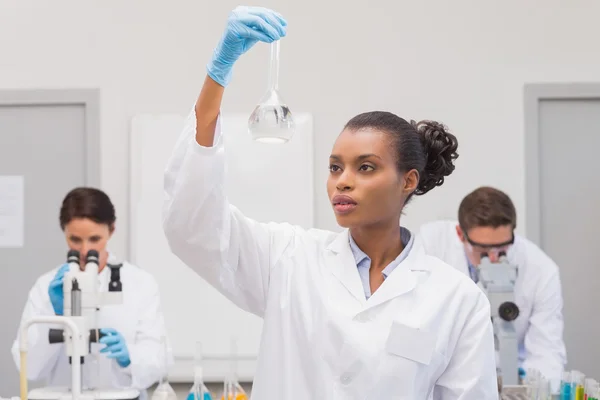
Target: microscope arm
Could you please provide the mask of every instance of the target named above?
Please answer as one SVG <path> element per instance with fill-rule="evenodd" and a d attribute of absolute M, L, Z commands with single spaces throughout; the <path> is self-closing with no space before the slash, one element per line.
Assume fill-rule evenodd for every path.
<path fill-rule="evenodd" d="M 42 316 L 35 317 L 25 322 L 21 328 L 20 339 L 20 388 L 21 400 L 28 400 L 27 371 L 27 362 L 28 337 L 27 332 L 30 325 L 41 323 L 53 324 L 53 323 L 65 325 L 67 329 L 75 340 L 80 340 L 81 335 L 77 326 L 73 321 L 68 318 L 59 316 Z M 73 346 L 74 355 L 72 365 L 72 395 L 74 400 L 78 399 L 81 394 L 81 379 L 80 358 L 82 355 L 78 353 L 78 346 Z"/>
<path fill-rule="evenodd" d="M 52 372 L 56 366 L 60 357 L 64 351 L 63 346 L 51 345 L 48 342 L 48 329 L 61 326 L 55 324 L 51 325 L 39 324 L 29 326 L 29 329 L 24 333 L 27 334 L 28 356 L 30 364 L 27 372 L 29 381 L 39 381 L 50 378 Z M 54 316 L 54 311 L 50 302 L 46 300 L 48 295 L 45 287 L 34 287 L 30 292 L 20 320 L 20 327 L 30 319 L 41 316 Z M 15 365 L 18 371 L 20 361 L 19 348 L 22 334 L 19 329 L 17 336 L 13 342 L 11 350 L 12 355 Z"/>

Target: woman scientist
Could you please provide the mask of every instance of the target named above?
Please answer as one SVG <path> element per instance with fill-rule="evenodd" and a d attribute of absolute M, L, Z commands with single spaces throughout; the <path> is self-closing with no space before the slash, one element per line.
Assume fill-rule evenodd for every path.
<path fill-rule="evenodd" d="M 161 337 L 166 335 L 160 304 L 158 285 L 152 275 L 124 261 L 119 271 L 123 289 L 123 304 L 102 307 L 98 312 L 98 325 L 104 334 L 99 343 L 92 343 L 92 353 L 99 349 L 100 354 L 97 371 L 89 360 L 82 365 L 83 388 L 93 386 L 100 389 L 133 388 L 140 390 L 142 399 L 148 397 L 144 390 L 160 379 L 165 367 L 164 352 Z M 80 252 L 83 264 L 88 250 L 96 250 L 100 256 L 98 282 L 100 292 L 107 291 L 110 271 L 106 264 L 117 264 L 114 256 L 107 251 L 106 246 L 114 231 L 116 218 L 114 208 L 108 196 L 100 190 L 89 188 L 76 188 L 67 194 L 63 201 L 59 219 L 69 248 Z M 70 386 L 71 368 L 63 344 L 49 344 L 49 325 L 35 324 L 30 327 L 28 333 L 28 363 L 27 374 L 29 381 L 46 379 L 51 386 Z M 41 276 L 31 290 L 22 315 L 22 322 L 37 316 L 63 315 L 63 299 L 62 282 L 69 265 L 64 265 Z M 19 336 L 11 347 L 15 362 L 19 367 Z"/>
<path fill-rule="evenodd" d="M 413 194 L 422 195 L 440 184 L 453 171 L 457 140 L 435 121 L 412 124 L 386 111 L 358 115 L 347 123 L 333 146 L 327 190 L 338 223 L 346 229 L 341 234 L 319 230 L 306 230 L 288 224 L 260 223 L 248 218 L 228 202 L 224 189 L 224 149 L 219 117 L 224 88 L 230 81 L 232 67 L 238 58 L 258 41 L 271 42 L 286 35 L 286 22 L 279 14 L 263 8 L 239 7 L 230 14 L 225 33 L 214 52 L 203 88 L 166 169 L 164 229 L 173 253 L 240 307 L 264 318 L 262 342 L 252 393 L 253 398 L 264 400 L 349 399 L 434 399 L 488 400 L 498 398 L 493 337 L 489 303 L 483 293 L 470 279 L 437 259 L 426 255 L 411 233 L 398 225 L 403 207 Z"/>

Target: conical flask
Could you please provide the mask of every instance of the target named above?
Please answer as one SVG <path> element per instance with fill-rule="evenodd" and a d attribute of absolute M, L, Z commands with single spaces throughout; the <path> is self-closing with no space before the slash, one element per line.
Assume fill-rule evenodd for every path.
<path fill-rule="evenodd" d="M 279 58 L 280 40 L 271 43 L 271 52 L 269 74 L 269 81 L 267 92 L 251 114 L 248 123 L 248 130 L 254 140 L 258 142 L 267 143 L 286 143 L 292 138 L 295 131 L 295 125 L 292 114 L 286 103 L 282 98 L 278 90 L 279 68 Z"/>
<path fill-rule="evenodd" d="M 248 400 L 248 397 L 241 385 L 239 384 L 237 376 L 237 361 L 238 357 L 237 348 L 237 339 L 234 337 L 232 337 L 231 342 L 231 349 L 230 353 L 231 361 L 230 370 L 228 378 L 225 380 L 224 385 L 223 395 L 221 400 Z"/>
<path fill-rule="evenodd" d="M 171 386 L 168 380 L 168 347 L 167 341 L 165 336 L 161 336 L 161 340 L 163 351 L 163 358 L 164 362 L 163 375 L 161 379 L 152 396 L 152 400 L 178 400 L 175 392 Z"/>
<path fill-rule="evenodd" d="M 196 342 L 196 351 L 194 361 L 194 383 L 191 388 L 187 396 L 187 400 L 212 400 L 212 397 L 209 391 L 206 387 L 203 380 L 203 358 L 202 347 L 201 342 Z"/>

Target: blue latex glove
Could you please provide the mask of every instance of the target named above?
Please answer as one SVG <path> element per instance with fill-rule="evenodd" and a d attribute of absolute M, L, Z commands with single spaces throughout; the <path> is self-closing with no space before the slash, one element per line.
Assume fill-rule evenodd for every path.
<path fill-rule="evenodd" d="M 131 362 L 129 352 L 124 337 L 114 329 L 108 328 L 106 329 L 100 329 L 100 332 L 106 335 L 100 339 L 100 343 L 107 345 L 99 351 L 102 353 L 109 353 L 106 357 L 115 359 L 119 365 L 124 368 L 128 366 Z"/>
<path fill-rule="evenodd" d="M 64 311 L 63 281 L 65 273 L 69 270 L 69 264 L 65 264 L 60 267 L 55 276 L 49 285 L 48 292 L 54 311 L 56 315 L 63 315 Z"/>
<path fill-rule="evenodd" d="M 225 87 L 231 81 L 232 68 L 237 59 L 259 41 L 269 43 L 278 40 L 286 35 L 287 22 L 281 15 L 271 10 L 260 7 L 250 7 L 240 6 L 232 11 L 228 19 L 225 31 L 219 43 L 215 49 L 211 60 L 207 66 L 208 75 L 216 82 Z"/>

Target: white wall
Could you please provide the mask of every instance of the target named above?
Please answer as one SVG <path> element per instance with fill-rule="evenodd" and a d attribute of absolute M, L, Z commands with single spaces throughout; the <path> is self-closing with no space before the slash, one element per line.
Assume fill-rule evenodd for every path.
<path fill-rule="evenodd" d="M 317 226 L 336 229 L 324 189 L 327 172 L 327 157 L 334 139 L 345 122 L 358 112 L 382 108 L 412 119 L 431 118 L 446 122 L 460 139 L 460 154 L 457 170 L 444 186 L 416 200 L 407 208 L 404 223 L 410 227 L 436 217 L 453 217 L 462 196 L 478 185 L 490 184 L 509 192 L 519 210 L 521 232 L 524 227 L 524 172 L 522 91 L 524 82 L 600 81 L 600 52 L 598 47 L 600 3 L 590 0 L 539 0 L 491 2 L 468 0 L 416 2 L 391 0 L 366 2 L 334 0 L 264 1 L 262 5 L 279 9 L 289 20 L 289 36 L 282 43 L 281 91 L 293 110 L 311 112 L 315 115 L 318 195 Z M 102 184 L 116 204 L 120 225 L 111 246 L 115 252 L 127 257 L 128 130 L 130 118 L 137 113 L 186 112 L 191 108 L 204 77 L 204 66 L 222 31 L 227 14 L 239 2 L 190 0 L 62 1 L 1 0 L 0 5 L 0 88 L 52 88 L 101 87 Z M 226 95 L 225 109 L 250 113 L 265 88 L 268 46 L 258 46 L 237 64 L 233 81 Z"/>
<path fill-rule="evenodd" d="M 448 124 L 460 140 L 458 168 L 446 185 L 411 203 L 404 223 L 413 227 L 427 219 L 454 216 L 461 196 L 478 185 L 490 184 L 509 192 L 517 206 L 523 232 L 524 206 L 522 89 L 525 82 L 554 81 L 600 81 L 600 56 L 598 47 L 600 3 L 591 0 L 482 2 L 474 0 L 414 2 L 402 1 L 284 1 L 266 0 L 261 4 L 279 10 L 289 20 L 289 36 L 282 43 L 281 91 L 293 110 L 314 112 L 317 132 L 316 149 L 318 193 L 317 226 L 336 229 L 324 190 L 329 149 L 345 121 L 358 112 L 381 108 L 411 119 L 434 118 Z M 50 88 L 101 87 L 102 184 L 116 204 L 121 223 L 111 245 L 114 251 L 127 256 L 127 178 L 128 124 L 133 114 L 145 112 L 188 112 L 204 78 L 204 66 L 223 29 L 227 14 L 239 2 L 190 0 L 186 1 L 36 1 L 14 0 L 0 2 L 0 88 Z M 268 46 L 260 45 L 239 62 L 224 105 L 229 111 L 251 111 L 265 89 Z"/>

